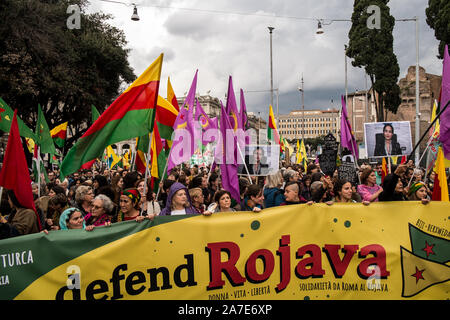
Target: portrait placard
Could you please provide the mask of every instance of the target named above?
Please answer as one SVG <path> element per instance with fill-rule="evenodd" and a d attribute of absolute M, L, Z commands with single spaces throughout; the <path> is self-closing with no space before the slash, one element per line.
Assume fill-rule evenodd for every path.
<path fill-rule="evenodd" d="M 377 158 L 391 156 L 398 156 L 409 155 L 412 151 L 412 143 L 410 122 L 406 121 L 399 121 L 397 122 L 386 122 L 366 123 L 364 124 L 365 142 L 367 154 L 367 158 Z"/>

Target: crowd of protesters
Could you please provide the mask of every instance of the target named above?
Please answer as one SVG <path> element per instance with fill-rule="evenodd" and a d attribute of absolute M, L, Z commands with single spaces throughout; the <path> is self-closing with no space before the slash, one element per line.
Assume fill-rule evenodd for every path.
<path fill-rule="evenodd" d="M 283 165 L 281 169 L 267 176 L 239 176 L 240 200 L 233 199 L 229 190 L 224 190 L 221 185 L 220 170 L 209 172 L 208 168 L 180 166 L 173 169 L 167 177 L 156 186 L 151 185 L 151 180 L 147 178 L 147 186 L 143 175 L 135 171 L 130 171 L 119 168 L 115 170 L 86 170 L 75 173 L 62 181 L 58 180 L 59 172 L 49 170 L 48 175 L 49 182 L 40 184 L 32 183 L 32 189 L 37 212 L 22 207 L 12 191 L 6 189 L 0 205 L 0 239 L 33 233 L 59 230 L 80 229 L 91 231 L 95 228 L 132 220 L 140 222 L 146 219 L 153 220 L 155 216 L 198 214 L 208 216 L 224 212 L 249 211 L 258 212 L 266 208 L 297 204 L 325 203 L 331 205 L 336 202 L 361 203 L 369 206 L 371 202 L 386 201 L 419 201 L 426 205 L 430 200 L 433 189 L 434 175 L 433 171 L 425 180 L 424 170 L 414 169 L 414 165 L 411 161 L 391 168 L 391 173 L 381 179 L 381 165 L 362 164 L 358 169 L 358 184 L 339 178 L 336 170 L 334 176 L 327 176 L 322 172 L 319 164 L 310 161 L 305 171 L 301 164 Z"/>

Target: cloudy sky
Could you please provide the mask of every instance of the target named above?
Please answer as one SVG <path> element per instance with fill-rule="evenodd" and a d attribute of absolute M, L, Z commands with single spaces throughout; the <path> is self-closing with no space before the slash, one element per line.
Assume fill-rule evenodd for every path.
<path fill-rule="evenodd" d="M 118 0 L 128 4 L 133 2 L 137 4 L 140 22 L 130 20 L 134 7 L 100 0 L 90 0 L 89 13 L 100 11 L 114 15 L 109 23 L 124 31 L 130 51 L 129 61 L 137 76 L 141 73 L 163 52 L 164 58 L 161 81 L 160 94 L 166 96 L 167 80 L 169 76 L 177 96 L 183 96 L 189 89 L 195 70 L 199 70 L 197 92 L 202 95 L 207 92 L 225 102 L 229 75 L 233 76 L 234 90 L 244 89 L 248 111 L 267 117 L 270 100 L 270 39 L 268 26 L 274 27 L 273 36 L 273 76 L 274 88 L 279 88 L 279 113 L 284 114 L 301 107 L 301 96 L 298 90 L 303 73 L 305 109 L 340 108 L 340 95 L 345 94 L 345 68 L 344 45 L 348 43 L 348 35 L 351 25 L 350 21 L 336 21 L 324 26 L 324 34 L 316 35 L 317 19 L 334 20 L 345 19 L 350 20 L 353 9 L 353 0 L 280 0 L 276 1 L 262 0 L 165 0 Z M 436 58 L 438 43 L 434 36 L 434 32 L 426 23 L 425 11 L 428 0 L 390 0 L 389 5 L 393 16 L 397 19 L 420 17 L 419 31 L 420 63 L 428 73 L 442 74 L 442 61 Z M 415 64 L 415 22 L 397 22 L 394 31 L 394 48 L 400 67 L 400 78 L 405 77 L 408 67 Z M 348 92 L 365 89 L 365 75 L 362 69 L 353 67 L 348 59 Z M 276 114 L 276 91 L 273 108 Z"/>

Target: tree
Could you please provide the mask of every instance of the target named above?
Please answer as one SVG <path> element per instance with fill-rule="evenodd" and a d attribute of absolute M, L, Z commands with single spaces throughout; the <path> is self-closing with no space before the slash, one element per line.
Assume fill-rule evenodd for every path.
<path fill-rule="evenodd" d="M 393 37 L 392 33 L 395 23 L 394 17 L 390 15 L 390 10 L 387 4 L 390 0 L 355 0 L 354 5 L 354 10 L 352 16 L 352 25 L 349 35 L 349 45 L 346 51 L 346 55 L 353 59 L 352 65 L 356 67 L 364 67 L 370 79 L 373 89 L 376 93 L 375 105 L 377 116 L 377 121 L 384 122 L 385 114 L 388 110 L 395 114 L 401 102 L 400 93 L 400 89 L 397 83 L 400 71 L 396 55 L 393 50 Z M 370 5 L 376 5 L 380 10 L 380 23 L 379 28 L 368 28 L 368 20 L 372 15 L 371 11 L 368 14 L 367 10 Z"/>
<path fill-rule="evenodd" d="M 110 15 L 98 13 L 87 15 L 84 11 L 87 0 L 1 0 L 0 5 L 0 73 L 0 96 L 13 108 L 17 108 L 20 117 L 33 129 L 37 119 L 37 104 L 41 104 L 45 116 L 50 128 L 69 120 L 69 132 L 74 136 L 66 141 L 66 149 L 81 136 L 90 120 L 91 105 L 96 105 L 102 112 L 119 95 L 122 82 L 132 82 L 136 77 L 128 62 L 128 50 L 124 48 L 126 43 L 123 32 L 107 24 Z M 81 9 L 81 29 L 69 29 L 66 23 L 70 15 L 67 11 L 68 6 L 78 4 Z"/>
<path fill-rule="evenodd" d="M 435 35 L 436 39 L 440 40 L 439 49 L 439 53 L 438 58 L 443 60 L 445 45 L 450 43 L 450 27 L 449 23 L 450 19 L 450 2 L 447 0 L 428 0 L 428 8 L 426 8 L 427 24 L 435 31 Z"/>

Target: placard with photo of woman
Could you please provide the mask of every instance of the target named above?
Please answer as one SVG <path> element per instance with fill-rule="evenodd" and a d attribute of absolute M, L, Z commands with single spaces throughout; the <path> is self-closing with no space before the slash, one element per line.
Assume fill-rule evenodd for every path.
<path fill-rule="evenodd" d="M 365 130 L 365 141 L 368 158 L 409 155 L 412 151 L 412 143 L 410 122 L 406 121 L 400 121 L 396 122 L 388 122 L 366 123 L 364 124 Z"/>

